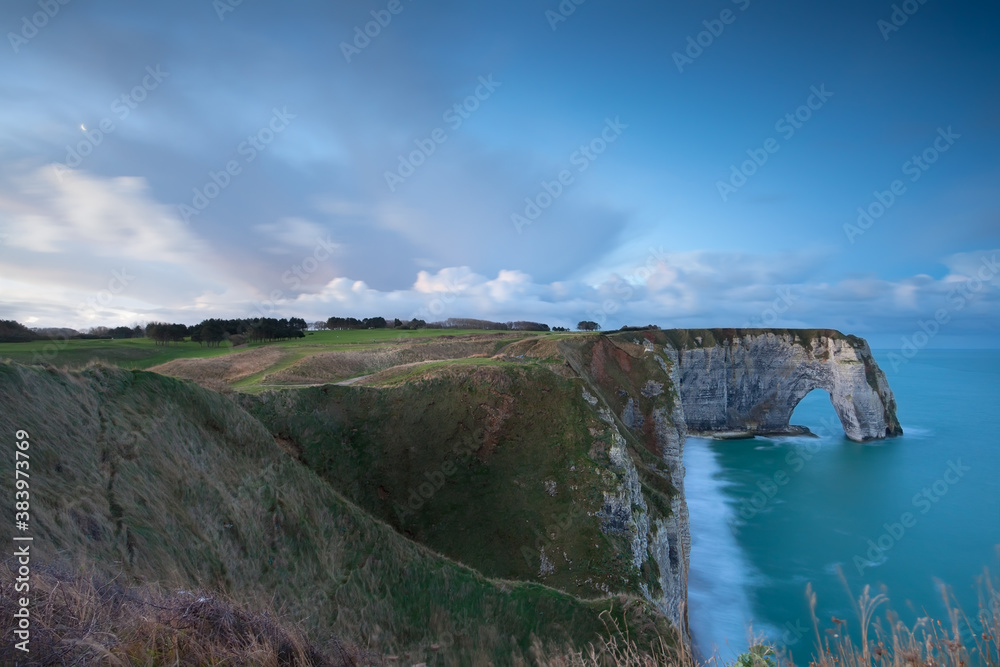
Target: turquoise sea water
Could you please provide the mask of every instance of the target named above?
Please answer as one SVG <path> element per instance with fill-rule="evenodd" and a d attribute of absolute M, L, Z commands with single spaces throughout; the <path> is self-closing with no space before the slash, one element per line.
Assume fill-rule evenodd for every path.
<path fill-rule="evenodd" d="M 805 425 L 822 436 L 817 439 L 796 437 L 722 441 L 689 438 L 685 447 L 686 491 L 693 530 L 689 592 L 693 640 L 704 655 L 718 648 L 723 658 L 732 658 L 747 646 L 748 626 L 789 650 L 798 664 L 807 664 L 815 640 L 804 590 L 810 582 L 818 597 L 817 616 L 828 627 L 833 616 L 850 621 L 847 627 L 856 637 L 859 625 L 847 589 L 856 597 L 866 584 L 889 595 L 891 608 L 907 623 L 927 614 L 946 620 L 938 581 L 949 585 L 964 610 L 972 615 L 978 609 L 976 580 L 987 566 L 1000 575 L 1000 350 L 924 350 L 895 370 L 886 353 L 874 352 L 895 394 L 904 436 L 865 445 L 846 440 L 825 391 L 815 389 L 797 407 L 791 423 Z"/>

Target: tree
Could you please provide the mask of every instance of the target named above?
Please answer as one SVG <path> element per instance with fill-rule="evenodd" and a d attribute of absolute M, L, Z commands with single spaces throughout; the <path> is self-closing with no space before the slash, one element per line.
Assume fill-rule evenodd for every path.
<path fill-rule="evenodd" d="M 188 333 L 188 327 L 183 324 L 172 324 L 157 322 L 152 322 L 146 325 L 146 336 L 154 340 L 156 344 L 161 344 L 165 345 L 171 342 L 182 342 Z"/>
<path fill-rule="evenodd" d="M 597 322 L 584 320 L 586 321 L 580 321 L 577 326 L 577 329 L 581 331 L 593 331 L 600 330 L 600 326 Z"/>
<path fill-rule="evenodd" d="M 303 331 L 309 327 L 304 319 L 300 318 L 293 317 L 288 320 L 290 326 L 294 329 L 301 331 Z"/>
<path fill-rule="evenodd" d="M 352 317 L 340 317 L 332 316 L 327 321 L 327 327 L 332 330 L 348 330 L 366 328 L 362 321 Z"/>
<path fill-rule="evenodd" d="M 507 323 L 510 330 L 521 331 L 537 331 L 546 332 L 550 330 L 549 326 L 547 324 L 528 321 L 517 321 L 513 322 Z"/>
<path fill-rule="evenodd" d="M 0 342 L 26 342 L 35 340 L 40 336 L 23 325 L 13 320 L 0 320 Z"/>

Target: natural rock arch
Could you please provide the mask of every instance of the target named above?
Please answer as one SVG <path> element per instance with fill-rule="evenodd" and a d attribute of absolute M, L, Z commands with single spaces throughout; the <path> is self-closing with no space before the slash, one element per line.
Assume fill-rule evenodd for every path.
<path fill-rule="evenodd" d="M 680 393 L 688 430 L 693 433 L 744 432 L 755 434 L 777 434 L 789 432 L 789 421 L 796 406 L 811 391 L 818 388 L 827 391 L 848 439 L 862 441 L 900 435 L 902 431 L 895 414 L 895 400 L 883 373 L 863 340 L 834 332 L 816 337 L 804 337 L 792 331 L 730 330 L 726 336 L 712 337 L 712 345 L 687 344 L 678 350 Z"/>

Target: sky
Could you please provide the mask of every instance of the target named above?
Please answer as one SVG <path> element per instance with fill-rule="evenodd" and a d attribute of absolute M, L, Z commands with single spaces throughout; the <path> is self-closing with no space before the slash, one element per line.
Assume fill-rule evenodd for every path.
<path fill-rule="evenodd" d="M 985 2 L 844 0 L 836 3 L 777 0 L 583 0 L 267 2 L 208 0 L 149 3 L 67 0 L 6 0 L 0 10 L 0 317 L 36 326 L 115 326 L 159 320 L 192 324 L 209 317 L 356 317 L 524 319 L 571 327 L 586 318 L 609 330 L 623 325 L 828 327 L 867 337 L 876 348 L 994 347 L 1000 322 L 1000 164 L 1000 41 L 994 37 L 1000 6 Z"/>

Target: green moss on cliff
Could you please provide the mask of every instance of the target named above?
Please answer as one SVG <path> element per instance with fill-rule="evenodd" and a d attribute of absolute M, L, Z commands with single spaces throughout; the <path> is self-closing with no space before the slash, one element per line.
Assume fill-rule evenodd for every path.
<path fill-rule="evenodd" d="M 619 556 L 628 549 L 624 538 L 603 534 L 594 515 L 603 508 L 604 491 L 613 491 L 619 482 L 607 461 L 607 427 L 583 398 L 583 383 L 549 371 L 546 365 L 473 360 L 462 364 L 435 364 L 408 369 L 404 381 L 378 388 L 329 386 L 276 392 L 241 398 L 242 404 L 281 438 L 296 443 L 303 462 L 349 498 L 411 538 L 491 576 L 540 581 L 567 591 L 591 597 L 609 591 L 638 591 L 643 576 Z"/>
<path fill-rule="evenodd" d="M 790 338 L 795 342 L 805 347 L 811 347 L 813 341 L 822 338 L 842 339 L 847 338 L 840 331 L 829 329 L 782 329 L 774 328 L 752 329 L 730 328 L 716 328 L 712 329 L 666 329 L 661 332 L 665 343 L 679 350 L 726 345 L 732 345 L 735 340 L 741 337 L 768 334 Z"/>

